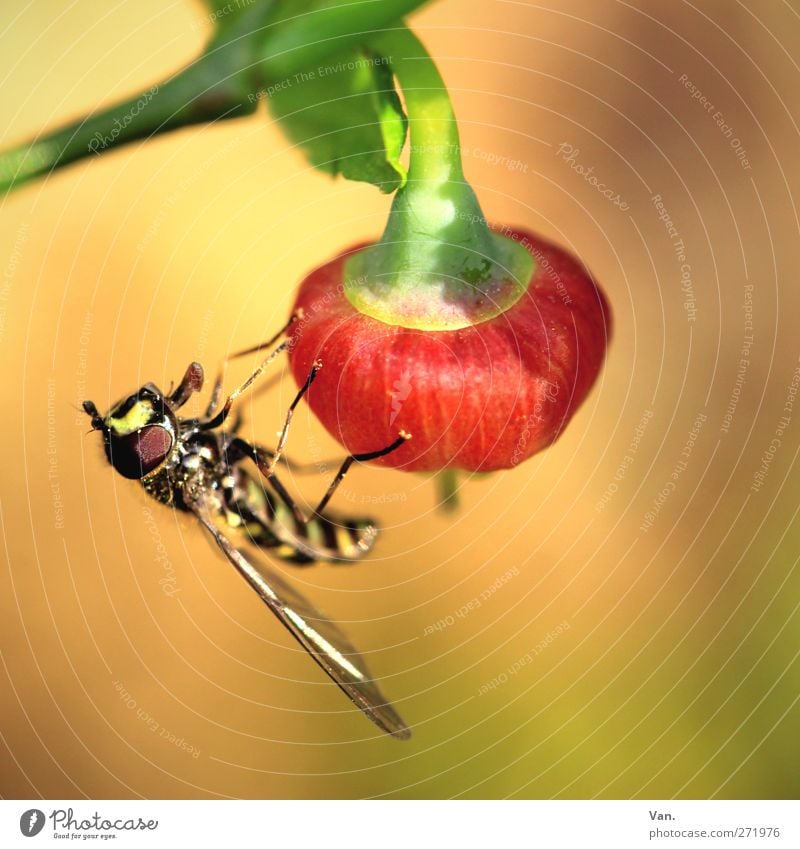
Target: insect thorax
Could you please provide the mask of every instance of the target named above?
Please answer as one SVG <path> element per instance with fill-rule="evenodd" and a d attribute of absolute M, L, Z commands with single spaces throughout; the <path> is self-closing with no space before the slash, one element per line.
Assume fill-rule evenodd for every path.
<path fill-rule="evenodd" d="M 212 434 L 200 435 L 193 433 L 179 440 L 169 460 L 157 470 L 141 479 L 142 485 L 147 493 L 161 503 L 183 510 L 187 509 L 182 495 L 186 487 L 191 485 L 196 488 L 214 488 L 222 473 L 221 465 L 222 447 L 217 436 Z"/>
<path fill-rule="evenodd" d="M 174 472 L 171 474 L 169 469 L 163 468 L 141 480 L 142 486 L 149 495 L 164 504 L 178 507 L 179 506 L 183 509 L 179 499 L 176 501 L 174 497 L 174 486 L 172 478 Z"/>

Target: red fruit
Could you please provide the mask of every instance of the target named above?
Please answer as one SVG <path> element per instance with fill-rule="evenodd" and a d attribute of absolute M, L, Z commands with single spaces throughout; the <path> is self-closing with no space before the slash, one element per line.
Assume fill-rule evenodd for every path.
<path fill-rule="evenodd" d="M 512 467 L 554 442 L 588 393 L 603 363 L 610 330 L 610 312 L 604 296 L 580 263 L 563 250 L 525 231 L 504 228 L 502 233 L 526 247 L 536 260 L 536 268 L 527 292 L 515 304 L 496 317 L 462 329 L 426 331 L 388 324 L 358 312 L 345 296 L 343 266 L 352 249 L 312 272 L 302 283 L 294 306 L 305 314 L 291 329 L 290 362 L 298 386 L 304 383 L 316 359 L 323 365 L 306 397 L 312 409 L 332 435 L 353 454 L 378 450 L 392 443 L 402 429 L 413 438 L 377 463 L 410 471 L 430 471 L 450 468 L 485 472 Z"/>

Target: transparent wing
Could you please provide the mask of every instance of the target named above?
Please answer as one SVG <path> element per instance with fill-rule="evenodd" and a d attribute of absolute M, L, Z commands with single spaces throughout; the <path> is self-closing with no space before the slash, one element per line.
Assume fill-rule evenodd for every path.
<path fill-rule="evenodd" d="M 364 660 L 337 626 L 325 617 L 293 587 L 273 571 L 264 566 L 255 567 L 228 539 L 216 525 L 201 493 L 184 492 L 187 505 L 211 534 L 227 558 L 298 641 L 330 677 L 363 712 L 384 731 L 398 739 L 409 739 L 411 732 L 391 705 L 382 694 L 371 676 Z"/>

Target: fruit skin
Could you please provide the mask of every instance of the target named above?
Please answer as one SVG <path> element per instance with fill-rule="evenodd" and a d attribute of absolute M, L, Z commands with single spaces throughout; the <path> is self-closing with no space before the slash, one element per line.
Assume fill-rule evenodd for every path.
<path fill-rule="evenodd" d="M 424 331 L 387 324 L 357 312 L 344 295 L 343 262 L 363 245 L 356 246 L 310 273 L 300 286 L 294 308 L 304 314 L 290 329 L 290 363 L 296 382 L 302 386 L 316 360 L 323 365 L 305 398 L 328 431 L 352 453 L 371 452 L 390 444 L 403 429 L 413 438 L 376 463 L 409 471 L 434 471 L 448 468 L 485 472 L 513 467 L 554 442 L 592 387 L 603 363 L 610 334 L 610 310 L 605 298 L 581 264 L 566 251 L 524 230 L 503 227 L 501 233 L 523 244 L 535 257 L 537 265 L 527 293 L 506 312 L 490 320 L 460 330 Z"/>

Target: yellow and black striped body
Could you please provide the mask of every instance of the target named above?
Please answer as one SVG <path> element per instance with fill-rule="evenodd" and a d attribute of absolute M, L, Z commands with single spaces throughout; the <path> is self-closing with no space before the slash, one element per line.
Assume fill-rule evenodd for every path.
<path fill-rule="evenodd" d="M 336 518 L 326 515 L 312 517 L 300 524 L 290 508 L 265 486 L 261 479 L 252 475 L 240 463 L 230 470 L 228 481 L 233 485 L 225 492 L 226 522 L 246 535 L 251 544 L 263 549 L 269 549 L 271 555 L 296 564 L 307 564 L 317 561 L 352 561 L 362 558 L 372 547 L 376 534 L 375 524 L 369 520 Z"/>
<path fill-rule="evenodd" d="M 292 413 L 320 367 L 317 363 L 289 409 L 275 451 L 249 442 L 238 434 L 239 418 L 227 419 L 235 398 L 243 392 L 288 343 L 280 344 L 255 372 L 220 405 L 223 371 L 219 373 L 202 418 L 182 418 L 179 413 L 193 394 L 203 390 L 204 374 L 201 364 L 192 361 L 177 386 L 165 394 L 150 382 L 113 405 L 104 417 L 92 400 L 83 401 L 83 410 L 90 418 L 92 430 L 101 433 L 107 461 L 123 478 L 139 481 L 149 496 L 168 506 L 192 514 L 213 539 L 224 556 L 295 639 L 351 701 L 384 731 L 402 740 L 411 733 L 375 683 L 363 659 L 340 629 L 267 563 L 253 563 L 243 549 L 246 542 L 294 565 L 319 561 L 344 562 L 360 560 L 372 548 L 378 531 L 370 520 L 352 519 L 338 521 L 324 509 L 352 463 L 384 456 L 410 437 L 404 434 L 380 452 L 347 456 L 311 517 L 306 517 L 281 480 L 284 470 L 294 467 L 281 455 Z M 272 346 L 300 314 L 296 314 L 273 341 L 235 355 L 240 356 Z"/>
<path fill-rule="evenodd" d="M 181 494 L 186 486 L 204 492 L 215 507 L 221 520 L 244 536 L 248 542 L 282 560 L 296 564 L 309 564 L 319 561 L 332 562 L 360 560 L 371 548 L 378 533 L 375 523 L 368 519 L 337 518 L 326 514 L 311 517 L 301 522 L 290 507 L 281 500 L 258 474 L 249 470 L 250 460 L 237 454 L 234 439 L 225 431 L 199 432 L 191 422 L 179 421 L 179 437 L 169 461 L 153 473 L 142 478 L 141 482 L 148 494 L 165 504 L 186 510 Z"/>
<path fill-rule="evenodd" d="M 139 480 L 150 496 L 165 504 L 187 511 L 200 499 L 218 519 L 243 533 L 252 544 L 283 560 L 297 564 L 360 560 L 372 547 L 378 531 L 373 521 L 366 519 L 338 519 L 326 514 L 303 518 L 277 480 L 262 476 L 258 470 L 261 460 L 272 456 L 271 451 L 241 440 L 234 432 L 209 427 L 198 419 L 180 419 L 169 401 L 153 384 L 146 384 L 137 392 L 115 405 L 105 418 L 93 418 L 94 427 L 103 431 L 105 448 L 110 463 L 125 477 Z"/>

